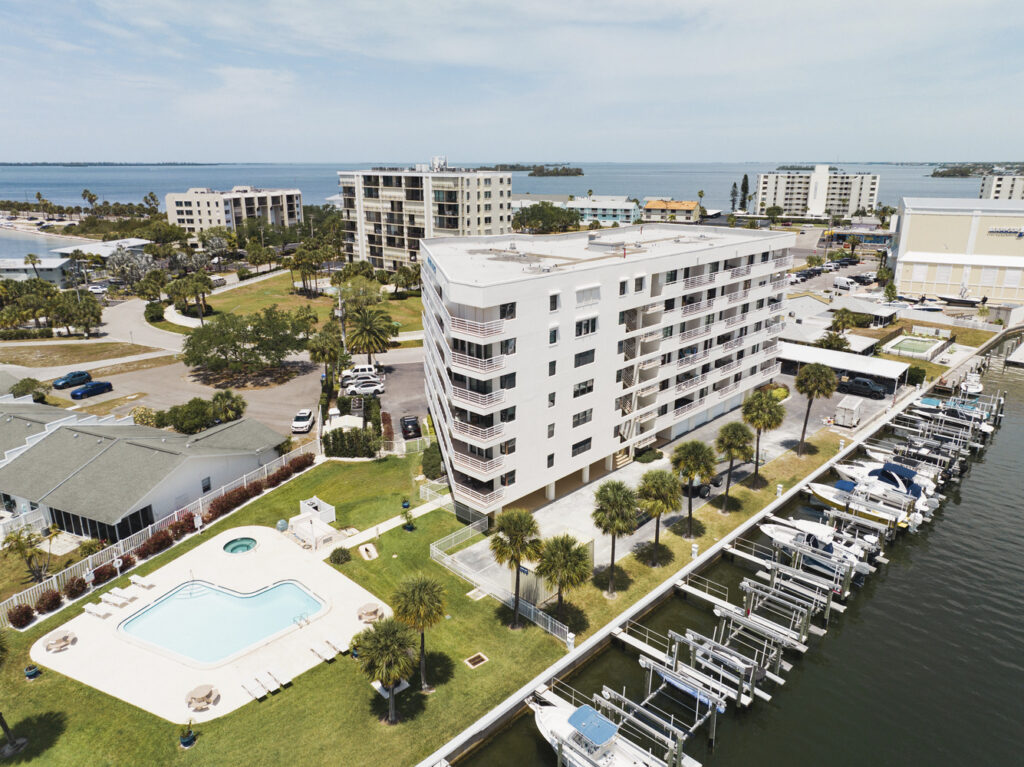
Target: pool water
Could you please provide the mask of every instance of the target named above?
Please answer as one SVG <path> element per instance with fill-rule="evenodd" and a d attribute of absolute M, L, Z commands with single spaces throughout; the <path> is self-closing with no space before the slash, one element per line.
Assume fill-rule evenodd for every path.
<path fill-rule="evenodd" d="M 251 594 L 242 594 L 199 581 L 190 581 L 178 587 L 122 624 L 120 628 L 134 637 L 200 663 L 215 663 L 231 656 L 293 625 L 298 617 L 308 617 L 320 611 L 323 604 L 296 582 L 285 581 Z"/>
<path fill-rule="evenodd" d="M 892 349 L 913 353 L 922 353 L 929 350 L 938 343 L 936 340 L 911 338 L 905 338 L 893 345 Z"/>
<path fill-rule="evenodd" d="M 248 537 L 241 537 L 230 541 L 223 546 L 224 551 L 231 554 L 247 552 L 253 549 L 256 545 L 255 539 Z"/>

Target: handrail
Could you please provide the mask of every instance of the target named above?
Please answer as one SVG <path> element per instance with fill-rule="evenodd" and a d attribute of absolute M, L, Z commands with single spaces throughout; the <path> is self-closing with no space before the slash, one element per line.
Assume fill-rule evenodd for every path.
<path fill-rule="evenodd" d="M 484 473 L 489 473 L 501 467 L 504 462 L 504 456 L 500 455 L 488 460 L 480 459 L 468 454 L 453 450 L 452 459 L 454 463 L 462 465 L 479 472 Z"/>
<path fill-rule="evenodd" d="M 481 440 L 488 440 L 500 435 L 503 433 L 504 423 L 497 423 L 490 427 L 482 428 L 453 418 L 453 431 Z"/>
<path fill-rule="evenodd" d="M 480 492 L 460 483 L 456 480 L 453 488 L 453 492 L 469 497 L 484 505 L 489 505 L 503 496 L 503 489 L 499 488 L 486 494 Z"/>

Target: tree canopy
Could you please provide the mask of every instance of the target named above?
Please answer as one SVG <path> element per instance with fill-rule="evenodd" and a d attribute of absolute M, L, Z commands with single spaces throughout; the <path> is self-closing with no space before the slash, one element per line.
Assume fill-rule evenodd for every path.
<path fill-rule="evenodd" d="M 578 211 L 558 207 L 547 201 L 543 201 L 521 209 L 514 215 L 512 224 L 514 229 L 531 231 L 537 233 L 563 232 L 579 224 L 580 218 Z"/>

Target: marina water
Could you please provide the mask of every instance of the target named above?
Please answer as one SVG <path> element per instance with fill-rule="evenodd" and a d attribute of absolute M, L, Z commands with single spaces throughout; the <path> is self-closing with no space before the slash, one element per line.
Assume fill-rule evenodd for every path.
<path fill-rule="evenodd" d="M 813 641 L 806 655 L 790 658 L 794 665 L 783 686 L 773 689 L 773 700 L 720 718 L 714 752 L 707 751 L 702 730 L 687 752 L 709 767 L 738 767 L 742 765 L 927 765 L 931 767 L 1020 764 L 1024 732 L 1024 516 L 1021 512 L 1021 455 L 1024 450 L 1024 371 L 994 365 L 984 379 L 986 391 L 1009 390 L 1003 426 L 958 485 L 946 485 L 947 498 L 933 522 L 916 535 L 904 535 L 886 549 L 889 562 L 855 591 L 844 614 L 832 617 L 827 636 Z M 516 721 L 456 767 L 515 767 L 557 764 L 553 750 L 538 734 L 530 713 Z M 641 698 L 643 677 L 635 654 L 611 647 L 565 681 L 589 696 L 605 685 Z M 709 609 L 674 596 L 639 622 L 657 631 L 693 629 L 709 635 L 715 622 Z M 753 571 L 722 560 L 703 574 L 729 587 L 731 601 L 739 602 L 738 583 Z"/>

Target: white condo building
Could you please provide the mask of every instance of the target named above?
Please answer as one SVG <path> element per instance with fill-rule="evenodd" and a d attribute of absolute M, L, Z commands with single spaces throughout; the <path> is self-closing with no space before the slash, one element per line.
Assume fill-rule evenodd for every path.
<path fill-rule="evenodd" d="M 756 189 L 755 210 L 761 215 L 765 215 L 768 208 L 775 206 L 781 207 L 785 216 L 822 216 L 834 214 L 850 217 L 859 209 L 872 210 L 877 206 L 879 175 L 862 173 L 853 174 L 830 172 L 828 164 L 815 165 L 813 172 L 787 171 L 759 175 Z"/>
<path fill-rule="evenodd" d="M 985 175 L 982 180 L 979 197 L 983 199 L 1010 200 L 1024 200 L 1024 176 L 1018 175 Z"/>
<path fill-rule="evenodd" d="M 792 261 L 793 234 L 713 227 L 680 228 L 672 224 L 647 225 L 546 236 L 521 235 L 430 239 L 423 242 L 424 361 L 427 397 L 459 512 L 492 513 L 536 491 L 553 500 L 559 481 L 579 472 L 586 483 L 595 465 L 609 470 L 630 460 L 637 449 L 675 438 L 737 406 L 751 389 L 767 382 L 777 373 L 777 337 L 783 326 L 785 274 Z"/>
<path fill-rule="evenodd" d="M 514 195 L 511 204 L 513 215 L 520 210 L 542 202 L 546 202 L 560 208 L 577 211 L 580 217 L 580 225 L 587 225 L 595 221 L 599 222 L 603 227 L 615 224 L 622 226 L 633 224 L 640 216 L 640 209 L 635 200 L 626 196 L 604 195 L 579 196 L 569 195 L 545 196 L 525 193 Z"/>
<path fill-rule="evenodd" d="M 511 230 L 511 176 L 503 172 L 450 168 L 445 157 L 434 157 L 430 163 L 408 168 L 377 168 L 361 171 L 338 171 L 340 192 L 326 200 L 341 211 L 347 226 L 343 248 L 348 261 L 367 260 L 376 268 L 392 271 L 419 261 L 420 239 L 432 237 L 504 234 Z"/>
<path fill-rule="evenodd" d="M 263 189 L 247 186 L 235 186 L 229 191 L 219 191 L 206 188 L 191 188 L 185 193 L 170 193 L 164 196 L 168 222 L 195 234 L 214 227 L 224 227 L 233 231 L 248 218 L 261 218 L 273 225 L 294 226 L 302 222 L 302 195 L 299 189 Z"/>

